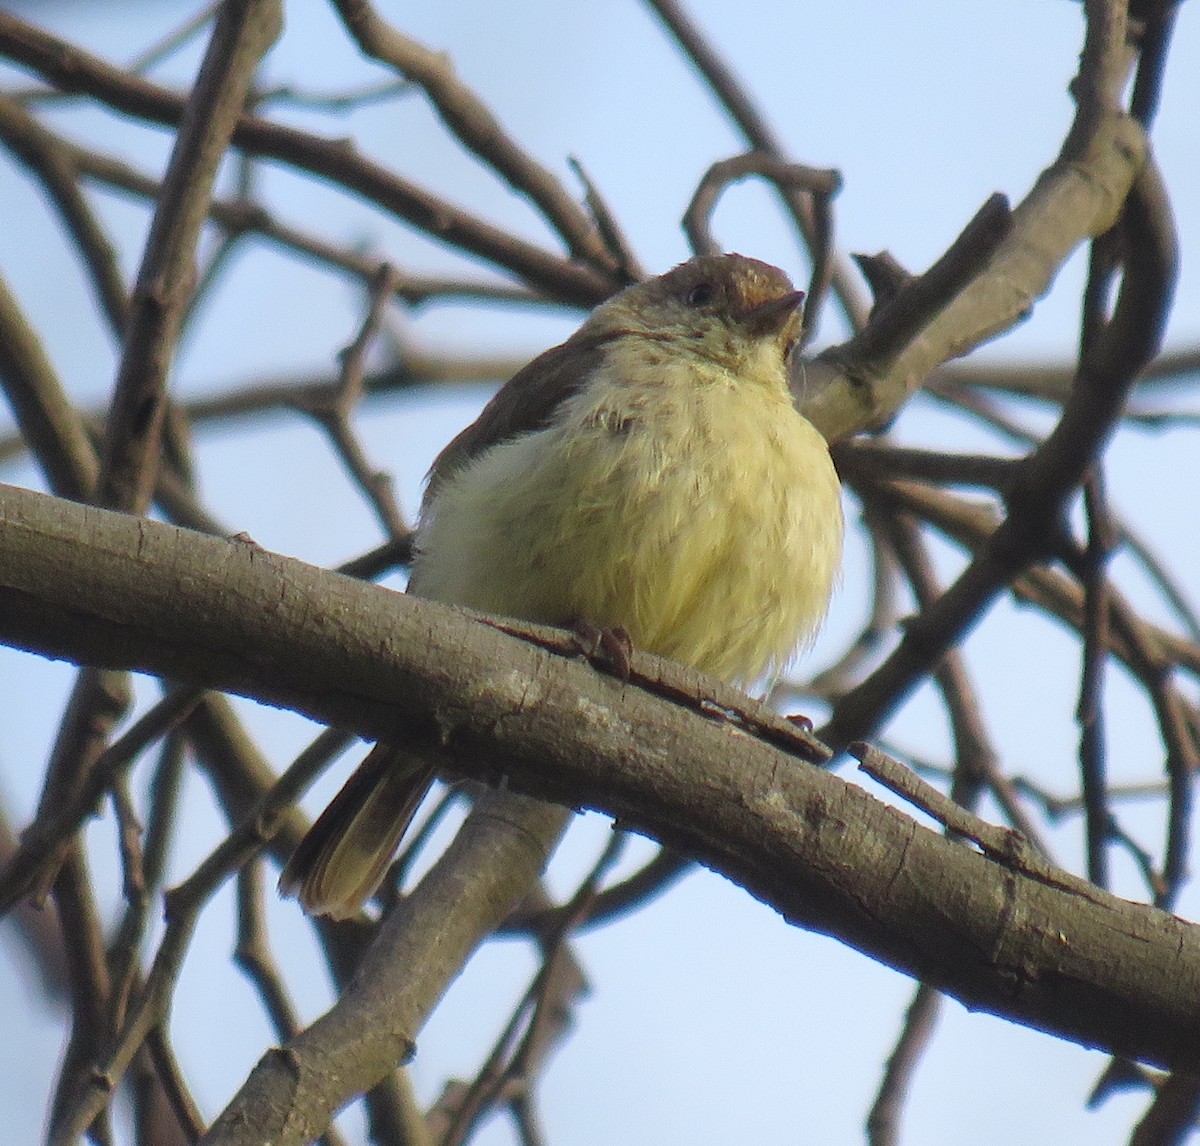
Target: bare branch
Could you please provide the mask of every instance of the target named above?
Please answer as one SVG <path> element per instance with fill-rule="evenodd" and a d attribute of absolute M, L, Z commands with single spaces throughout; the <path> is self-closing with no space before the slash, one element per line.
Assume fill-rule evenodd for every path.
<path fill-rule="evenodd" d="M 515 191 L 528 197 L 565 242 L 573 258 L 589 264 L 607 276 L 619 269 L 593 221 L 584 213 L 555 178 L 512 139 L 480 98 L 459 80 L 447 55 L 432 51 L 408 37 L 384 20 L 367 0 L 334 0 L 334 5 L 347 28 L 365 54 L 393 67 L 422 88 L 449 130 L 480 159 L 494 169 Z"/>
<path fill-rule="evenodd" d="M 476 218 L 350 150 L 340 141 L 322 139 L 245 114 L 233 135 L 233 144 L 249 154 L 275 159 L 323 178 L 333 178 L 348 190 L 397 215 L 443 242 L 451 243 L 505 267 L 539 289 L 569 304 L 595 306 L 620 285 L 581 265 L 559 257 Z M 185 102 L 177 95 L 147 81 L 132 77 L 86 52 L 0 12 L 0 54 L 29 67 L 65 91 L 86 92 L 115 109 L 153 123 L 180 124 Z"/>
<path fill-rule="evenodd" d="M 841 189 L 841 176 L 837 171 L 813 168 L 786 162 L 767 152 L 753 152 L 713 164 L 701 180 L 683 219 L 684 228 L 695 254 L 719 254 L 722 249 L 711 233 L 711 216 L 720 196 L 729 185 L 752 175 L 760 175 L 784 192 L 802 190 L 811 202 L 810 212 L 813 230 L 810 242 L 813 264 L 805 305 L 805 332 L 812 335 L 831 280 L 834 257 L 833 240 L 832 199 Z"/>
<path fill-rule="evenodd" d="M 571 661 L 518 641 L 453 609 L 340 578 L 249 548 L 16 490 L 0 491 L 5 543 L 0 550 L 0 637 L 59 656 L 122 658 L 124 666 L 195 679 L 296 707 L 311 716 L 435 754 L 454 744 L 453 768 L 484 780 L 506 775 L 514 788 L 599 809 L 722 870 L 793 921 L 837 936 L 975 1006 L 1148 1060 L 1189 1067 L 1197 1047 L 1188 976 L 1200 977 L 1200 929 L 1150 907 L 1126 903 L 1042 861 L 1012 833 L 982 823 L 933 790 L 910 791 L 949 826 L 986 846 L 986 856 L 949 842 L 819 768 L 788 766 L 778 748 L 688 707 L 673 706 Z M 1063 934 L 1054 948 L 1023 944 L 1019 921 L 1052 917 Z M 179 605 L 181 587 L 174 573 L 185 552 L 190 605 L 210 618 L 200 642 Z M 996 907 L 1010 896 L 1015 873 L 1025 906 L 998 941 Z M 70 553 L 69 606 L 53 599 L 68 592 L 43 578 L 41 560 L 62 561 Z M 581 703 L 612 717 L 584 722 L 561 719 L 561 706 L 577 711 Z M 338 616 L 344 652 L 330 658 L 325 617 Z M 686 768 L 663 768 L 678 743 L 690 745 Z M 634 652 L 634 675 L 666 675 Z M 710 685 L 693 679 L 679 697 L 703 698 Z M 861 822 L 862 832 L 825 832 L 822 824 Z M 914 878 L 897 882 L 894 857 L 902 855 Z M 948 887 L 964 898 L 948 913 L 943 899 Z M 132 585 L 124 552 L 141 555 Z M 189 653 L 182 653 L 175 627 L 187 626 Z M 707 778 L 702 793 L 692 782 L 698 768 Z M 102 617 L 88 607 L 98 597 L 106 602 Z M 69 607 L 69 625 L 54 619 Z"/>
<path fill-rule="evenodd" d="M 724 109 L 740 130 L 751 148 L 785 159 L 784 151 L 774 131 L 754 105 L 744 87 L 703 36 L 676 0 L 647 0 L 648 4 L 696 67 Z M 830 260 L 828 264 L 831 283 L 851 327 L 856 330 L 864 325 L 867 308 L 857 283 L 846 264 Z M 794 187 L 780 187 L 781 195 L 805 243 L 813 254 L 814 274 L 821 242 L 820 230 L 811 201 Z M 821 298 L 825 292 L 821 291 L 814 292 Z"/>

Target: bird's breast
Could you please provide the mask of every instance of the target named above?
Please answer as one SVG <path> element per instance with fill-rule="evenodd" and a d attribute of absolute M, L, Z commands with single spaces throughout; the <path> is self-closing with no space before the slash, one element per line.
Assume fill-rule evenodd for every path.
<path fill-rule="evenodd" d="M 717 676 L 748 683 L 787 658 L 798 642 L 810 636 L 824 615 L 840 558 L 842 517 L 838 482 L 823 438 L 795 410 L 780 386 L 740 385 L 724 376 L 670 378 L 660 370 L 649 385 L 591 384 L 567 403 L 553 426 L 495 447 L 448 480 L 430 506 L 419 534 L 413 589 L 429 597 L 530 620 L 561 624 L 581 619 L 605 628 L 624 627 L 636 647 L 686 663 Z"/>

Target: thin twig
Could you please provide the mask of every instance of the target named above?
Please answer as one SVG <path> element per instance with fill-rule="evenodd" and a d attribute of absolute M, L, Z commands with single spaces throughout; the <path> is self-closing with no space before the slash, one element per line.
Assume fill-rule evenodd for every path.
<path fill-rule="evenodd" d="M 950 649 L 936 667 L 934 677 L 946 705 L 953 735 L 955 763 L 949 797 L 965 808 L 974 810 L 983 791 L 990 791 L 1011 825 L 1043 856 L 1049 857 L 1049 852 L 1039 833 L 1024 811 L 1011 783 L 1001 770 L 998 753 L 985 724 L 981 705 L 963 657 L 958 649 Z M 910 518 L 897 516 L 881 523 L 908 578 L 919 609 L 926 608 L 938 595 L 940 590 L 924 540 Z"/>
<path fill-rule="evenodd" d="M 179 1126 L 190 1142 L 197 1142 L 205 1129 L 205 1120 L 187 1085 L 183 1072 L 174 1053 L 165 1024 L 161 1024 L 151 1030 L 147 1036 L 145 1048 L 153 1065 L 155 1078 L 163 1095 L 167 1100 Z"/>
<path fill-rule="evenodd" d="M 301 1020 L 289 997 L 267 936 L 267 923 L 263 900 L 263 865 L 261 859 L 253 859 L 237 872 L 237 940 L 234 952 L 234 961 L 258 991 L 276 1036 L 281 1043 L 295 1035 L 301 1028 Z"/>
<path fill-rule="evenodd" d="M 553 936 L 545 941 L 543 965 L 517 1007 L 475 1080 L 455 1098 L 455 1104 L 441 1142 L 442 1146 L 462 1146 L 485 1113 L 501 1099 L 510 1104 L 517 1095 L 529 1100 L 531 1083 L 536 1077 L 538 1066 L 557 1042 L 570 1018 L 577 980 L 560 974 L 566 941 L 576 921 L 583 916 L 605 874 L 618 861 L 626 834 L 614 831 L 589 874 L 583 880 L 562 913 Z M 569 988 L 571 997 L 564 999 L 559 983 Z"/>
<path fill-rule="evenodd" d="M 349 474 L 367 498 L 390 539 L 396 541 L 407 536 L 409 531 L 396 500 L 390 475 L 371 466 L 360 441 L 351 427 L 350 418 L 364 391 L 364 362 L 367 351 L 381 324 L 386 306 L 394 292 L 395 273 L 386 262 L 378 269 L 370 294 L 370 304 L 357 335 L 341 354 L 341 374 L 338 386 L 325 400 L 311 399 L 305 406 L 297 406 L 313 417 L 325 430 Z"/>
<path fill-rule="evenodd" d="M 221 0 L 213 0 L 202 8 L 156 42 L 149 45 L 130 60 L 127 67 L 132 74 L 144 74 L 188 45 L 214 18 L 222 5 Z"/>
<path fill-rule="evenodd" d="M 89 770 L 84 784 L 77 788 L 69 800 L 55 801 L 33 822 L 23 838 L 21 847 L 0 876 L 0 913 L 10 908 L 14 902 L 34 888 L 48 884 L 55 876 L 52 860 L 61 844 L 77 832 L 85 819 L 94 812 L 103 793 L 133 762 L 147 745 L 186 718 L 200 700 L 204 690 L 181 688 L 172 691 L 140 719 L 119 739 L 97 756 Z"/>
<path fill-rule="evenodd" d="M 619 882 L 597 891 L 583 913 L 576 921 L 574 930 L 580 933 L 611 922 L 645 906 L 651 900 L 662 894 L 696 867 L 694 861 L 664 845 L 642 868 Z M 545 936 L 560 927 L 567 908 L 563 906 L 536 910 L 524 907 L 509 917 L 501 930 L 506 934 L 531 933 Z"/>
<path fill-rule="evenodd" d="M 903 1102 L 909 1092 L 916 1069 L 934 1034 L 942 996 L 934 989 L 923 984 L 917 987 L 906 1013 L 901 1033 L 887 1062 L 880 1085 L 866 1121 L 868 1146 L 893 1146 L 900 1141 L 900 1122 Z"/>
<path fill-rule="evenodd" d="M 70 150 L 62 146 L 57 138 L 14 100 L 0 96 L 0 139 L 40 182 L 77 248 L 112 334 L 119 340 L 123 335 L 128 314 L 128 290 L 112 243 L 79 186 L 80 171 Z"/>
<path fill-rule="evenodd" d="M 813 229 L 809 244 L 812 257 L 812 269 L 805 305 L 803 345 L 813 333 L 830 279 L 834 262 L 832 200 L 841 188 L 841 176 L 837 171 L 810 167 L 784 161 L 769 152 L 752 152 L 714 163 L 703 176 L 683 217 L 683 226 L 695 253 L 701 255 L 718 254 L 723 249 L 711 234 L 711 216 L 719 198 L 729 185 L 753 175 L 761 176 L 783 191 L 802 191 L 810 200 Z"/>
<path fill-rule="evenodd" d="M 281 817 L 327 763 L 332 746 L 345 742 L 346 735 L 332 728 L 321 735 L 304 751 L 260 802 L 254 814 L 218 846 L 185 882 L 167 895 L 167 927 L 146 980 L 123 1023 L 96 1058 L 88 1079 L 80 1086 L 56 1125 L 51 1143 L 63 1146 L 74 1142 L 101 1111 L 151 1031 L 164 1020 L 200 911 L 227 878 L 249 860 L 277 830 Z"/>
<path fill-rule="evenodd" d="M 719 102 L 741 132 L 750 148 L 784 159 L 785 153 L 780 140 L 754 104 L 745 88 L 687 15 L 677 0 L 647 0 L 648 5 L 660 19 L 709 86 Z M 851 328 L 857 330 L 865 325 L 868 308 L 856 280 L 845 262 L 831 261 L 830 282 Z M 815 219 L 811 200 L 794 188 L 780 188 L 782 198 L 815 262 L 819 238 L 819 228 Z M 818 290 L 810 301 L 814 318 L 819 312 L 824 291 Z"/>
<path fill-rule="evenodd" d="M 1088 536 L 1083 574 L 1084 602 L 1083 650 L 1077 716 L 1080 732 L 1079 748 L 1081 787 L 1085 808 L 1088 877 L 1099 886 L 1108 888 L 1109 876 L 1106 849 L 1112 815 L 1108 800 L 1104 727 L 1104 681 L 1108 656 L 1108 580 L 1107 567 L 1115 546 L 1114 531 L 1108 513 L 1102 468 L 1097 462 L 1084 481 L 1084 498 L 1088 524 Z"/>
<path fill-rule="evenodd" d="M 568 163 L 583 187 L 585 202 L 602 239 L 615 260 L 619 271 L 627 282 L 633 283 L 647 277 L 644 270 L 615 215 L 578 158 L 568 155 Z"/>
<path fill-rule="evenodd" d="M 590 265 L 607 276 L 617 271 L 617 264 L 593 222 L 566 191 L 556 177 L 513 140 L 483 101 L 457 77 L 448 56 L 424 47 L 388 23 L 367 0 L 334 0 L 334 5 L 348 31 L 365 54 L 400 71 L 424 90 L 448 130 L 468 149 L 504 179 L 518 193 L 528 198 L 563 240 L 575 261 Z"/>

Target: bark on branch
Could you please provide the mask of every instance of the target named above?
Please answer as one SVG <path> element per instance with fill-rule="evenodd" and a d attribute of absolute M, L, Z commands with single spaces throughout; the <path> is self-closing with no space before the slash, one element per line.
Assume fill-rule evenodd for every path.
<path fill-rule="evenodd" d="M 395 742 L 401 739 L 440 754 L 455 771 L 570 806 L 594 808 L 696 857 L 777 909 L 789 922 L 828 934 L 959 999 L 963 1003 L 1079 1042 L 1168 1067 L 1196 1069 L 1200 1056 L 1200 928 L 1151 907 L 1127 902 L 1029 858 L 1015 835 L 1011 855 L 984 854 L 946 839 L 860 789 L 756 737 L 701 705 L 674 705 L 448 608 L 359 583 L 262 550 L 7 487 L 0 490 L 0 640 L 44 655 L 158 674 L 245 695 Z M 635 670 L 678 675 L 678 695 L 706 696 L 708 681 L 636 654 Z"/>

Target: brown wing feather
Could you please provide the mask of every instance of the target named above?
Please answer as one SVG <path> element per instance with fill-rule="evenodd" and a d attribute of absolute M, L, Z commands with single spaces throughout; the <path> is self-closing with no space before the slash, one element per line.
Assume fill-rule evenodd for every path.
<path fill-rule="evenodd" d="M 614 336 L 614 331 L 590 331 L 585 327 L 564 343 L 545 351 L 515 374 L 491 399 L 476 420 L 456 436 L 439 454 L 431 467 L 423 503 L 425 508 L 444 481 L 452 474 L 495 445 L 520 435 L 541 429 L 550 424 L 559 405 L 578 391 L 601 360 L 603 344 Z"/>

